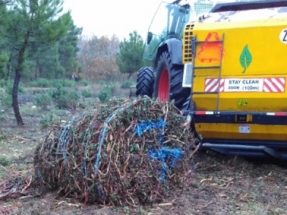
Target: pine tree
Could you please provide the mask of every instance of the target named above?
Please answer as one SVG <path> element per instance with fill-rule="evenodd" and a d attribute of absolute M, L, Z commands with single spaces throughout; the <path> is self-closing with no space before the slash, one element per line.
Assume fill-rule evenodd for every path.
<path fill-rule="evenodd" d="M 59 41 L 59 50 L 58 48 L 59 59 L 60 65 L 61 65 L 65 72 L 64 76 L 69 77 L 71 77 L 75 71 L 77 71 L 79 66 L 77 63 L 77 54 L 79 50 L 78 45 L 78 37 L 82 32 L 82 28 L 80 28 L 76 27 L 72 22 L 68 30 L 68 34 L 63 38 Z"/>
<path fill-rule="evenodd" d="M 7 65 L 9 58 L 7 51 L 7 40 L 5 36 L 5 33 L 7 29 L 7 24 L 9 20 L 9 17 L 6 5 L 10 3 L 10 1 L 6 0 L 0 0 L 0 18 L 1 16 L 0 23 L 0 79 L 7 79 L 8 72 L 7 71 Z"/>
<path fill-rule="evenodd" d="M 124 41 L 120 43 L 120 51 L 117 56 L 116 61 L 118 66 L 121 73 L 125 73 L 129 74 L 128 78 L 141 67 L 144 63 L 142 58 L 143 44 L 143 40 L 141 36 L 135 31 L 133 31 L 133 32 L 129 34 L 129 38 L 128 40 L 124 39 Z"/>
<path fill-rule="evenodd" d="M 18 89 L 21 78 L 23 75 L 25 60 L 29 52 L 35 50 L 38 45 L 53 45 L 66 35 L 68 28 L 71 24 L 72 20 L 69 12 L 65 13 L 61 15 L 63 7 L 63 0 L 15 0 L 13 7 L 9 12 L 11 19 L 8 27 L 7 36 L 12 45 L 12 49 L 10 57 L 11 65 L 13 65 L 14 77 L 13 91 L 12 92 L 13 108 L 16 120 L 18 125 L 24 125 L 19 109 L 18 98 Z"/>

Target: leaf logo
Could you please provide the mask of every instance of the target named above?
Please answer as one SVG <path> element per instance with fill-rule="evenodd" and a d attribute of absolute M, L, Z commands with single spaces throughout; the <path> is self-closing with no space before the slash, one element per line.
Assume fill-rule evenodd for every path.
<path fill-rule="evenodd" d="M 245 73 L 247 68 L 249 67 L 252 61 L 252 56 L 248 48 L 248 45 L 246 45 L 243 50 L 240 56 L 240 62 L 241 66 L 245 69 L 241 72 L 244 73 Z"/>

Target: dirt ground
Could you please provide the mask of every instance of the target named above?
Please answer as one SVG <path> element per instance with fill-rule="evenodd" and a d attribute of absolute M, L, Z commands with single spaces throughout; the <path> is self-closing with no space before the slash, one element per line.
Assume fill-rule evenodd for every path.
<path fill-rule="evenodd" d="M 37 108 L 33 110 L 31 101 L 21 104 L 21 111 L 25 124 L 24 128 L 16 126 L 12 109 L 8 108 L 2 110 L 2 120 L 0 123 L 0 215 L 9 214 L 21 214 L 25 215 L 48 214 L 54 215 L 59 214 L 67 215 L 78 214 L 96 215 L 131 214 L 213 214 L 237 214 L 272 215 L 287 214 L 287 164 L 262 160 L 248 160 L 241 158 L 216 155 L 209 155 L 201 153 L 196 154 L 190 162 L 190 167 L 191 175 L 183 190 L 179 190 L 160 204 L 151 206 L 122 207 L 112 208 L 105 207 L 96 204 L 92 205 L 84 205 L 71 199 L 57 197 L 57 193 L 46 192 L 44 193 L 38 193 L 37 189 L 33 187 L 33 155 L 36 144 L 40 142 L 45 136 L 48 131 L 47 129 L 42 129 L 40 121 L 51 114 L 51 111 L 44 111 Z M 74 114 L 67 110 L 58 110 L 53 112 L 54 116 L 54 120 L 66 120 Z M 9 196 L 5 191 L 9 190 Z"/>

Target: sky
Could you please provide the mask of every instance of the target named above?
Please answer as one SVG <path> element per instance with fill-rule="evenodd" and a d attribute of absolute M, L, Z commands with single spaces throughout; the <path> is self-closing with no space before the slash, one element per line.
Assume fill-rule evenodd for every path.
<path fill-rule="evenodd" d="M 86 35 L 107 36 L 111 37 L 114 33 L 121 40 L 129 38 L 129 33 L 135 30 L 145 39 L 150 23 L 157 8 L 161 1 L 162 0 L 64 0 L 64 10 L 70 10 L 74 23 L 78 27 L 83 27 L 83 31 L 82 35 Z M 166 2 L 172 2 L 172 0 L 166 0 Z"/>
<path fill-rule="evenodd" d="M 64 0 L 64 11 L 70 10 L 74 23 L 78 27 L 83 27 L 83 31 L 82 35 L 90 36 L 91 35 L 111 37 L 114 33 L 121 40 L 129 38 L 129 34 L 135 30 L 141 35 L 145 41 L 149 26 L 158 7 L 161 2 L 166 2 L 170 3 L 176 0 Z M 210 0 L 208 1 L 219 2 L 232 1 L 234 0 Z M 184 1 L 188 1 L 191 3 L 198 0 L 181 0 Z M 165 18 L 162 19 L 165 23 Z"/>

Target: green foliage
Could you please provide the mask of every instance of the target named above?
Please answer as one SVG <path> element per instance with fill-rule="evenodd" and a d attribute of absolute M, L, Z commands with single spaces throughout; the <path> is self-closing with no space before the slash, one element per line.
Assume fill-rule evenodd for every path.
<path fill-rule="evenodd" d="M 2 101 L 2 105 L 6 106 L 7 107 L 11 107 L 12 105 L 12 96 L 7 94 L 3 97 Z"/>
<path fill-rule="evenodd" d="M 28 84 L 31 86 L 36 87 L 42 87 L 44 88 L 51 87 L 51 81 L 47 79 L 43 78 L 40 78 L 34 81 L 32 81 Z"/>
<path fill-rule="evenodd" d="M 38 87 L 45 87 L 43 88 L 50 87 L 57 87 L 55 88 L 62 87 L 74 87 L 76 84 L 76 82 L 72 80 L 66 79 L 52 79 L 40 78 L 34 81 L 29 82 L 29 86 Z"/>
<path fill-rule="evenodd" d="M 2 105 L 9 107 L 13 106 L 12 105 L 12 96 L 13 82 L 11 81 L 7 81 L 2 79 L 0 82 L 0 88 L 1 86 L 4 90 L 4 92 L 1 97 L 2 97 L 1 100 Z M 18 93 L 26 93 L 26 91 L 24 87 L 23 87 L 21 83 L 18 88 Z"/>
<path fill-rule="evenodd" d="M 35 76 L 35 72 L 33 68 L 35 68 L 36 64 L 33 60 L 29 59 L 29 57 L 27 57 L 24 62 L 23 64 L 22 71 L 22 76 L 21 78 L 25 81 L 29 81 L 34 80 Z"/>
<path fill-rule="evenodd" d="M 98 97 L 101 102 L 105 102 L 109 101 L 114 90 L 114 87 L 112 86 L 107 86 L 105 87 L 99 92 Z"/>
<path fill-rule="evenodd" d="M 129 40 L 124 39 L 124 41 L 120 43 L 120 50 L 118 54 L 117 53 L 116 61 L 118 66 L 121 73 L 124 73 L 129 74 L 129 77 L 141 67 L 143 66 L 142 52 L 143 50 L 143 40 L 141 36 L 135 31 L 133 31 L 133 32 L 129 34 Z"/>
<path fill-rule="evenodd" d="M 76 83 L 74 80 L 64 79 L 60 79 L 52 81 L 59 84 L 63 87 L 73 87 L 77 84 Z M 57 84 L 56 83 L 55 87 L 59 86 Z"/>
<path fill-rule="evenodd" d="M 3 113 L 1 111 L 0 113 L 0 122 L 5 120 L 5 117 Z M 0 135 L 0 139 L 1 141 L 1 137 Z"/>
<path fill-rule="evenodd" d="M 0 165 L 3 166 L 9 166 L 11 163 L 11 161 L 5 156 L 0 156 Z"/>
<path fill-rule="evenodd" d="M 92 96 L 91 92 L 87 90 L 83 90 L 82 92 L 82 96 L 86 98 L 90 98 Z"/>
<path fill-rule="evenodd" d="M 1 55 L 0 53 L 0 78 L 7 78 L 7 65 L 9 58 L 7 54 L 6 53 L 2 53 Z"/>
<path fill-rule="evenodd" d="M 116 86 L 112 84 L 109 85 L 105 87 L 108 88 L 109 88 L 111 92 L 111 94 L 113 94 L 116 88 Z"/>
<path fill-rule="evenodd" d="M 77 71 L 79 67 L 77 59 L 77 52 L 79 51 L 78 46 L 78 37 L 82 32 L 82 28 L 77 28 L 72 22 L 69 27 L 67 35 L 59 41 L 59 46 L 58 51 L 59 57 L 59 61 L 61 65 L 65 70 L 65 76 L 67 77 L 71 77 L 71 75 L 75 72 L 73 71 Z"/>
<path fill-rule="evenodd" d="M 74 72 L 77 71 L 79 66 L 76 57 L 78 50 L 77 43 L 78 45 L 78 37 L 81 33 L 82 29 L 78 28 L 74 25 L 71 17 L 71 21 L 67 27 L 67 33 L 55 43 L 51 45 L 51 44 L 42 45 L 35 50 L 37 51 L 33 53 L 32 58 L 37 62 L 35 70 L 37 71 L 37 76 L 53 79 L 56 78 L 64 78 L 71 77 Z"/>
<path fill-rule="evenodd" d="M 36 106 L 38 106 L 45 110 L 47 110 L 47 107 L 52 104 L 53 101 L 51 95 L 49 93 L 45 92 L 43 93 L 37 94 L 37 96 L 35 98 L 35 102 Z"/>
<path fill-rule="evenodd" d="M 58 52 L 59 46 L 57 41 L 55 44 L 51 45 L 43 45 L 37 48 L 31 57 L 36 63 L 35 67 L 34 68 L 36 74 L 34 75 L 37 77 L 43 78 L 50 79 L 60 78 L 64 76 L 65 72 L 65 70 L 61 65 L 59 61 L 59 56 Z"/>
<path fill-rule="evenodd" d="M 4 141 L 3 140 L 5 141 L 9 139 L 8 138 L 6 135 L 0 135 L 0 141 Z"/>
<path fill-rule="evenodd" d="M 42 129 L 44 129 L 48 127 L 53 124 L 55 120 L 54 121 L 55 115 L 53 112 L 50 112 L 50 115 L 45 117 L 41 119 L 40 120 L 40 124 Z"/>
<path fill-rule="evenodd" d="M 134 85 L 135 84 L 131 81 L 128 81 L 124 82 L 121 86 L 122 89 L 127 89 Z"/>
<path fill-rule="evenodd" d="M 57 107 L 60 109 L 71 108 L 76 107 L 77 102 L 79 98 L 79 97 L 75 91 L 71 91 L 66 89 L 62 87 L 58 87 L 57 89 L 53 90 L 52 90 L 50 94 Z"/>
<path fill-rule="evenodd" d="M 4 88 L 6 85 L 7 81 L 4 79 L 0 79 L 0 88 Z"/>
<path fill-rule="evenodd" d="M 13 86 L 13 82 L 11 81 L 6 81 L 6 83 L 4 87 L 5 91 L 8 95 L 12 95 Z M 18 93 L 26 93 L 26 91 L 23 85 L 21 83 L 18 88 Z"/>
<path fill-rule="evenodd" d="M 80 80 L 80 81 L 76 83 L 79 85 L 83 86 L 87 86 L 92 83 L 91 82 L 90 80 Z"/>
<path fill-rule="evenodd" d="M 86 104 L 85 103 L 81 103 L 81 101 L 78 105 L 79 108 L 84 109 L 86 108 Z"/>
<path fill-rule="evenodd" d="M 0 51 L 1 49 L 0 57 L 0 78 L 4 78 L 6 79 L 8 74 L 7 65 L 9 60 L 9 56 L 8 47 L 10 47 L 10 45 L 7 40 L 6 33 L 7 32 L 9 23 L 10 23 L 11 17 L 10 17 L 6 6 L 8 2 L 6 1 L 0 0 L 0 13 L 1 17 L 0 22 Z"/>
<path fill-rule="evenodd" d="M 63 0 L 54 0 L 44 1 L 32 0 L 28 1 L 24 0 L 16 0 L 9 3 L 10 10 L 7 10 L 8 17 L 5 31 L 4 38 L 7 38 L 7 43 L 5 44 L 6 50 L 9 56 L 9 72 L 11 71 L 15 81 L 14 88 L 18 94 L 18 85 L 23 77 L 27 76 L 30 80 L 34 76 L 35 78 L 42 77 L 44 70 L 42 63 L 46 62 L 50 62 L 50 68 L 44 67 L 50 69 L 47 73 L 53 72 L 60 75 L 57 77 L 63 77 L 64 69 L 60 64 L 57 55 L 58 50 L 57 43 L 67 35 L 71 25 L 73 24 L 72 18 L 69 12 L 63 13 Z M 15 113 L 17 124 L 24 125 L 20 112 L 18 103 L 15 100 L 13 109 Z M 42 58 L 41 53 L 45 53 L 47 58 Z M 17 100 L 17 95 L 12 98 Z M 48 60 L 49 57 L 53 59 Z M 25 72 L 29 72 L 26 75 Z"/>
<path fill-rule="evenodd" d="M 100 80 L 99 79 L 98 84 L 103 85 L 105 84 L 105 81 L 104 80 Z"/>
<path fill-rule="evenodd" d="M 72 80 L 62 79 L 57 79 L 55 80 L 51 80 L 51 86 L 54 87 L 58 88 L 61 87 L 74 87 L 76 84 L 76 82 Z"/>
<path fill-rule="evenodd" d="M 62 88 L 63 87 L 63 83 L 61 81 L 55 80 L 54 81 L 52 84 L 52 87 L 58 88 Z"/>

